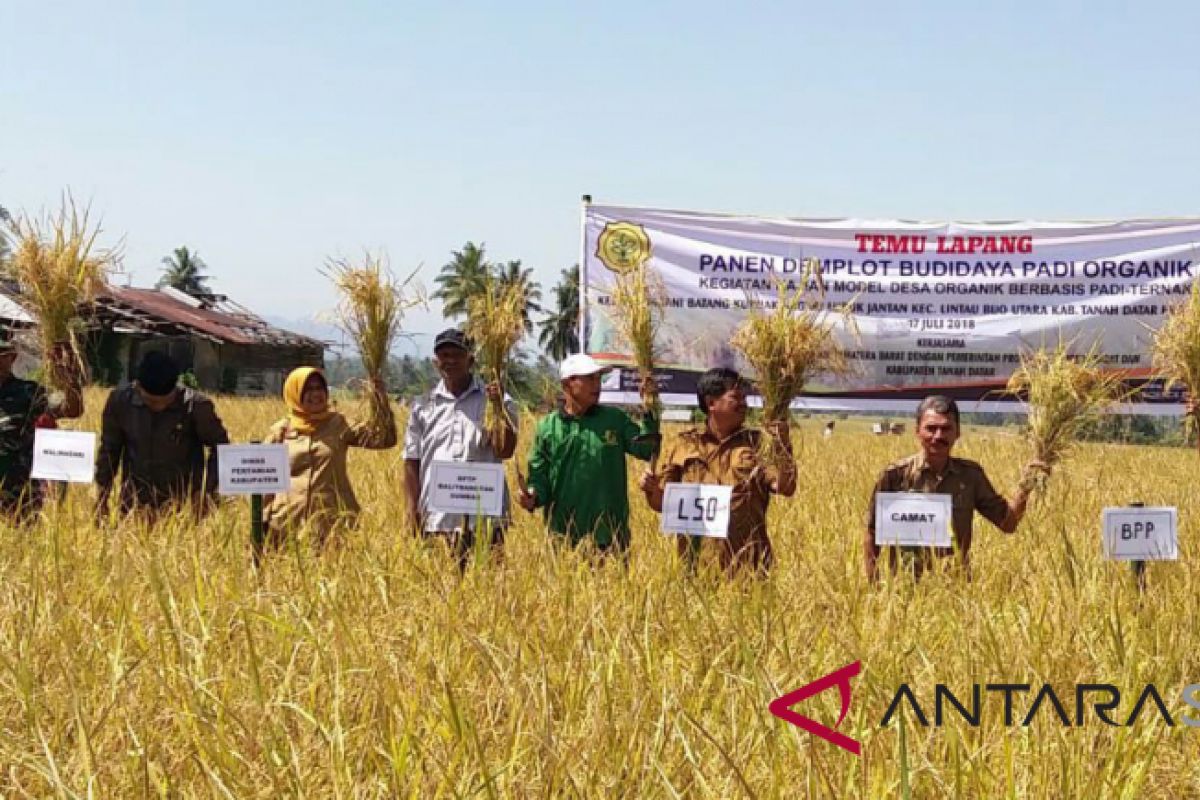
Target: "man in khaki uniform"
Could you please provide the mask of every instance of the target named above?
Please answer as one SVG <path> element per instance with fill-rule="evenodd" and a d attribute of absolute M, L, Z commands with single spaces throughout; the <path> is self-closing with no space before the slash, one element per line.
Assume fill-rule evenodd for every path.
<path fill-rule="evenodd" d="M 881 548 L 875 542 L 876 495 L 880 492 L 909 492 L 947 494 L 952 496 L 952 527 L 954 548 L 889 547 L 891 569 L 896 570 L 898 551 L 913 560 L 913 568 L 917 577 L 934 563 L 931 554 L 945 558 L 958 551 L 963 566 L 969 576 L 969 554 L 973 533 L 973 518 L 976 511 L 1005 533 L 1014 533 L 1025 512 L 1034 471 L 1049 472 L 1043 462 L 1031 461 L 1025 466 L 1019 489 L 1010 502 L 995 490 L 979 463 L 951 456 L 951 451 L 959 436 L 959 410 L 954 400 L 944 396 L 929 396 L 918 406 L 916 435 L 921 447 L 921 452 L 895 462 L 884 469 L 872 491 L 866 519 L 866 529 L 863 542 L 867 576 L 872 581 L 877 580 L 877 563 Z"/>
<path fill-rule="evenodd" d="M 639 483 L 651 508 L 661 513 L 664 488 L 668 482 L 703 483 L 733 486 L 728 539 L 712 539 L 707 546 L 715 547 L 720 564 L 728 572 L 747 565 L 763 572 L 771 566 L 773 553 L 766 525 L 766 514 L 771 493 L 789 497 L 795 493 L 797 476 L 786 421 L 767 423 L 766 432 L 777 439 L 785 454 L 782 468 L 763 464 L 759 455 L 763 432 L 743 426 L 747 411 L 744 382 L 733 369 L 717 368 L 707 371 L 699 380 L 697 394 L 699 405 L 706 415 L 706 425 L 684 431 L 663 454 L 657 475 L 646 472 Z M 681 553 L 689 553 L 692 541 L 679 536 L 678 543 Z"/>

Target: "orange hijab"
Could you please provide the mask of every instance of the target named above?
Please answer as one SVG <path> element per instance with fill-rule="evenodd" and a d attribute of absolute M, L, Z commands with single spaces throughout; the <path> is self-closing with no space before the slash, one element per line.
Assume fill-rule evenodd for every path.
<path fill-rule="evenodd" d="M 324 382 L 323 373 L 318 369 L 310 367 L 302 367 L 294 370 L 288 375 L 283 388 L 283 397 L 289 412 L 288 428 L 302 435 L 310 435 L 323 423 L 331 418 L 335 412 L 327 405 L 323 411 L 313 413 L 307 412 L 303 409 L 301 400 L 305 384 L 311 376 L 316 375 Z"/>

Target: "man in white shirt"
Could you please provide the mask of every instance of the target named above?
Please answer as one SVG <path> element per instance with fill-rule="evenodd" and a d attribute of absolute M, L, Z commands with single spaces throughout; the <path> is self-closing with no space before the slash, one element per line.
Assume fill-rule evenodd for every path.
<path fill-rule="evenodd" d="M 472 515 L 439 513 L 430 509 L 432 462 L 437 461 L 499 463 L 512 456 L 516 446 L 518 408 L 497 383 L 485 386 L 473 372 L 474 362 L 471 341 L 458 329 L 448 329 L 437 336 L 434 343 L 434 363 L 441 379 L 435 388 L 412 403 L 405 437 L 405 489 L 412 530 L 428 537 L 444 536 L 464 567 L 475 542 L 476 534 L 491 530 L 490 546 L 501 545 L 509 517 L 509 496 L 505 485 L 502 518 L 483 518 Z M 483 427 L 484 413 L 489 400 L 498 401 L 502 396 L 506 425 L 498 447 L 494 447 Z"/>

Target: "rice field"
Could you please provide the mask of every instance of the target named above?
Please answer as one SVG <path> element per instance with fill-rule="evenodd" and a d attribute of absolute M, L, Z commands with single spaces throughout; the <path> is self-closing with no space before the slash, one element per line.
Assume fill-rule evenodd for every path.
<path fill-rule="evenodd" d="M 1179 690 L 1200 680 L 1197 526 L 1200 467 L 1196 451 L 1083 444 L 1013 537 L 977 523 L 973 582 L 942 574 L 868 588 L 861 563 L 862 519 L 877 470 L 914 449 L 913 435 L 874 437 L 849 424 L 824 441 L 813 418 L 799 434 L 800 489 L 770 512 L 777 562 L 770 579 L 728 581 L 682 569 L 644 502 L 635 496 L 632 556 L 627 567 L 551 546 L 538 520 L 519 511 L 502 560 L 477 561 L 461 576 L 446 552 L 403 535 L 402 451 L 356 452 L 350 465 L 364 513 L 361 528 L 340 548 L 316 555 L 302 541 L 273 556 L 257 574 L 250 558 L 247 500 L 231 500 L 198 527 L 185 521 L 112 530 L 96 524 L 88 490 L 76 486 L 33 530 L 0 529 L 0 795 L 7 797 L 636 797 L 640 798 L 951 797 L 1200 797 L 1200 731 L 1145 712 L 1133 727 L 1063 726 L 1051 712 L 1019 725 L 1031 697 L 1017 697 L 1017 724 L 1005 728 L 999 698 L 988 698 L 978 729 L 951 715 L 942 728 L 879 723 L 900 682 L 908 684 L 928 711 L 937 682 L 967 696 L 974 683 L 1052 683 L 1072 714 L 1075 683 L 1112 683 L 1122 689 L 1121 721 L 1146 682 L 1155 683 L 1177 723 L 1186 712 Z M 1150 565 L 1148 591 L 1140 598 L 1128 567 L 1101 559 L 1100 508 L 1136 501 L 1180 507 L 1181 562 Z M 843 731 L 862 742 L 861 758 L 784 723 L 766 711 L 773 698 L 858 659 L 862 664 Z M 1017 482 L 1026 447 L 1011 431 L 967 430 L 955 453 L 982 461 L 999 488 Z M 237 442 L 261 436 L 284 411 L 278 400 L 220 399 L 217 407 Z M 837 692 L 825 692 L 796 709 L 828 725 L 838 718 Z M 74 428 L 96 430 L 103 394 L 89 389 L 87 415 Z M 523 462 L 532 429 L 525 419 L 519 453 Z"/>

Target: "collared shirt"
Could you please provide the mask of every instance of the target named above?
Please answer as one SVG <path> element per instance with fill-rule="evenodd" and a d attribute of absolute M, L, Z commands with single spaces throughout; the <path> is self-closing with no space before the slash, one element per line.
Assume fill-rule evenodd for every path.
<path fill-rule="evenodd" d="M 880 492 L 907 492 L 951 494 L 952 516 L 951 524 L 957 549 L 961 552 L 964 565 L 969 563 L 968 555 L 973 535 L 973 518 L 976 511 L 998 527 L 1009 514 L 1008 501 L 995 490 L 981 466 L 973 461 L 951 457 L 942 473 L 938 474 L 925 462 L 923 454 L 919 453 L 895 462 L 884 469 L 872 492 L 866 518 L 868 536 L 874 537 L 876 494 Z M 954 548 L 935 548 L 934 552 L 940 556 L 950 555 Z"/>
<path fill-rule="evenodd" d="M 476 521 L 474 515 L 448 514 L 430 511 L 432 463 L 438 461 L 500 463 L 483 425 L 487 399 L 484 383 L 476 376 L 461 396 L 455 397 L 441 380 L 430 393 L 413 400 L 405 436 L 404 459 L 420 461 L 420 506 L 425 518 L 425 531 L 447 532 L 463 528 Z M 505 394 L 504 407 L 515 428 L 519 419 L 519 410 L 513 399 Z M 506 485 L 503 494 L 503 519 L 509 519 L 509 497 Z"/>
<path fill-rule="evenodd" d="M 551 532 L 567 536 L 574 545 L 589 537 L 600 548 L 605 549 L 615 544 L 623 549 L 629 542 L 629 508 L 625 454 L 647 461 L 656 449 L 657 441 L 646 437 L 659 432 L 657 419 L 650 417 L 643 420 L 640 426 L 619 409 L 597 405 L 576 418 L 558 409 L 539 421 L 529 460 L 529 487 L 534 491 L 537 504 L 544 508 L 545 519 Z"/>
<path fill-rule="evenodd" d="M 760 457 L 762 434 L 759 430 L 744 427 L 720 440 L 705 426 L 684 430 L 665 451 L 657 476 L 661 489 L 668 483 L 701 483 L 732 486 L 731 508 L 727 540 L 714 540 L 719 549 L 722 565 L 728 567 L 732 561 L 744 561 L 755 566 L 768 567 L 772 559 L 771 544 L 767 533 L 766 518 L 772 485 L 781 478 L 781 470 L 763 463 Z M 784 469 L 795 470 L 794 462 L 789 458 Z"/>
<path fill-rule="evenodd" d="M 360 508 L 348 476 L 347 459 L 349 449 L 354 447 L 383 450 L 396 446 L 397 433 L 390 407 L 385 406 L 382 419 L 350 423 L 341 413 L 335 413 L 309 435 L 301 434 L 290 427 L 288 418 L 279 421 L 271 429 L 266 441 L 285 444 L 288 448 L 291 480 L 289 493 L 272 496 L 263 516 L 273 529 L 290 529 L 308 521 L 320 535 L 326 535 L 335 523 L 355 524 Z"/>
<path fill-rule="evenodd" d="M 182 501 L 204 492 L 215 493 L 218 478 L 216 445 L 229 443 L 229 437 L 210 399 L 190 388 L 178 387 L 173 402 L 161 412 L 152 412 L 133 386 L 111 391 L 103 410 L 101 437 L 96 470 L 96 483 L 102 497 L 107 497 L 119 467 L 122 474 L 120 492 L 122 510 L 127 511 L 137 504 L 155 508 L 172 501 Z"/>

